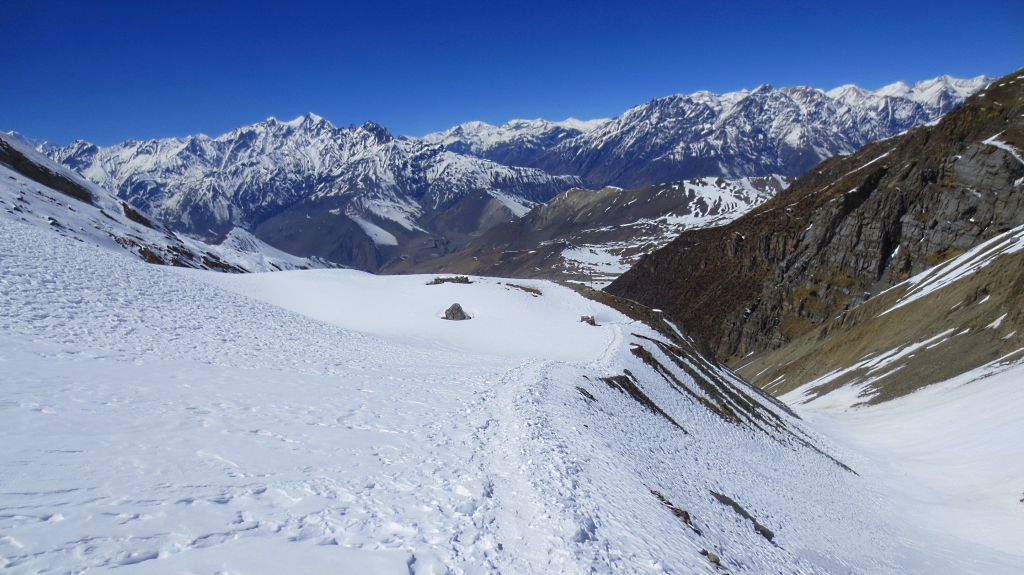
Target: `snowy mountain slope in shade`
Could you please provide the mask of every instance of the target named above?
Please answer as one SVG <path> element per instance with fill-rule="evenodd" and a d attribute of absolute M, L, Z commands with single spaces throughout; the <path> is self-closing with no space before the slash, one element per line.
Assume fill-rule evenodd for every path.
<path fill-rule="evenodd" d="M 581 182 L 576 177 L 553 177 L 534 169 L 508 167 L 483 159 L 457 154 L 419 140 L 395 139 L 382 127 L 371 123 L 342 129 L 313 114 L 286 123 L 272 118 L 212 139 L 203 135 L 142 142 L 131 140 L 104 149 L 82 141 L 49 152 L 53 158 L 113 192 L 119 197 L 161 219 L 173 229 L 213 240 L 239 226 L 291 253 L 330 258 L 339 263 L 375 268 L 368 261 L 346 259 L 323 234 L 311 238 L 260 232 L 260 226 L 298 205 L 299 218 L 326 218 L 333 209 L 358 238 L 344 237 L 349 245 L 362 241 L 372 252 L 378 245 L 397 245 L 394 235 L 410 244 L 428 239 L 445 241 L 450 231 L 426 216 L 443 212 L 468 196 L 480 193 L 517 214 Z M 385 260 L 393 254 L 388 252 L 369 259 Z M 284 216 L 284 221 L 296 219 L 296 211 Z M 322 245 L 321 251 L 307 249 L 309 245 Z M 406 239 L 400 229 L 413 234 Z M 273 221 L 264 230 L 275 229 Z"/>
<path fill-rule="evenodd" d="M 866 143 L 894 136 L 912 127 L 933 121 L 991 82 L 983 76 L 964 81 L 944 76 L 908 87 L 900 82 L 872 92 L 850 85 L 827 91 L 805 87 L 774 88 L 765 84 L 754 90 L 719 95 L 707 92 L 665 97 L 637 106 L 581 135 L 562 142 L 527 164 L 552 173 L 577 175 L 594 188 L 606 185 L 634 188 L 653 183 L 709 176 L 732 178 L 778 174 L 798 176 L 821 161 L 836 154 L 851 154 Z"/>
<path fill-rule="evenodd" d="M 116 250 L 126 250 L 147 262 L 224 271 L 248 272 L 334 267 L 326 262 L 291 256 L 255 240 L 239 242 L 240 237 L 235 237 L 220 245 L 210 245 L 173 233 L 112 196 L 106 191 L 36 152 L 22 141 L 0 137 L 0 217 L 26 222 L 81 241 Z"/>
<path fill-rule="evenodd" d="M 925 541 L 891 527 L 887 501 L 827 455 L 833 448 L 774 403 L 692 352 L 685 338 L 663 334 L 548 281 L 526 281 L 540 296 L 494 279 L 474 278 L 475 284 L 425 285 L 429 277 L 373 277 L 346 269 L 234 276 L 154 266 L 1 218 L 0 357 L 3 363 L 0 465 L 4 497 L 0 499 L 0 562 L 12 574 L 116 567 L 123 573 L 247 572 L 362 573 L 716 573 L 701 549 L 715 553 L 727 573 L 961 573 L 970 568 L 987 573 L 995 555 L 983 547 L 954 541 L 955 560 L 935 568 L 903 542 Z M 438 316 L 455 299 L 475 316 L 467 322 L 447 322 Z M 598 328 L 578 322 L 581 314 L 597 316 Z"/>
<path fill-rule="evenodd" d="M 505 277 L 521 277 L 584 281 L 593 286 L 605 286 L 634 264 L 643 255 L 664 246 L 684 230 L 723 225 L 739 217 L 787 187 L 789 179 L 778 176 L 731 181 L 718 178 L 701 178 L 628 190 L 610 187 L 600 191 L 572 190 L 561 194 L 518 219 L 492 227 L 461 250 L 444 257 L 416 263 L 400 261 L 384 270 L 391 273 L 428 272 L 465 273 Z"/>
<path fill-rule="evenodd" d="M 907 396 L 879 405 L 855 408 L 850 405 L 862 401 L 854 387 L 828 394 L 803 405 L 805 389 L 784 396 L 811 424 L 846 445 L 865 461 L 856 468 L 869 480 L 877 482 L 880 490 L 889 493 L 897 515 L 911 528 L 920 528 L 929 533 L 930 547 L 921 551 L 937 551 L 947 556 L 939 561 L 957 561 L 956 551 L 945 547 L 949 540 L 965 540 L 996 550 L 990 557 L 994 565 L 976 572 L 1011 572 L 1024 564 L 1024 514 L 1020 513 L 1024 496 L 1024 446 L 1019 440 L 1024 398 L 1024 362 L 998 360 Z"/>
<path fill-rule="evenodd" d="M 591 131 L 607 121 L 603 119 L 583 121 L 570 118 L 561 122 L 551 122 L 540 119 L 534 120 L 513 120 L 499 126 L 495 126 L 477 121 L 464 123 L 445 131 L 429 134 L 422 138 L 425 142 L 442 145 L 449 151 L 483 158 L 507 165 L 529 165 L 536 155 L 566 140 Z"/>

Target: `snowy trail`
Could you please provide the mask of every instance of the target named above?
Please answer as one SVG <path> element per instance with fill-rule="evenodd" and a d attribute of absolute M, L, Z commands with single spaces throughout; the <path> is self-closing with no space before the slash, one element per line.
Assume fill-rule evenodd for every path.
<path fill-rule="evenodd" d="M 509 510 L 496 508 L 489 468 L 507 469 L 489 455 L 487 445 L 503 443 L 505 426 L 515 426 L 513 413 L 495 414 L 496 400 L 516 395 L 537 376 L 541 360 L 445 352 L 473 342 L 466 339 L 409 347 L 344 330 L 196 282 L 179 270 L 156 267 L 66 241 L 53 242 L 3 221 L 4 252 L 0 258 L 0 360 L 4 372 L 1 411 L 6 436 L 22 440 L 4 448 L 0 465 L 0 563 L 18 574 L 50 569 L 118 566 L 124 572 L 164 572 L 168 569 L 199 569 L 245 555 L 258 565 L 291 543 L 305 545 L 314 565 L 325 548 L 347 548 L 353 572 L 486 572 L 511 564 L 528 573 L 551 561 L 526 554 L 502 559 L 495 533 L 512 535 L 517 529 L 498 530 Z M 581 299 L 565 313 L 578 357 L 609 354 L 615 342 L 579 329 L 578 315 L 600 313 Z M 546 512 L 543 496 L 523 488 L 515 499 L 527 524 Z M 511 297 L 532 298 L 521 289 L 493 286 Z M 526 340 L 513 354 L 537 352 L 536 342 Z M 533 531 L 543 540 L 550 529 L 546 525 Z"/>

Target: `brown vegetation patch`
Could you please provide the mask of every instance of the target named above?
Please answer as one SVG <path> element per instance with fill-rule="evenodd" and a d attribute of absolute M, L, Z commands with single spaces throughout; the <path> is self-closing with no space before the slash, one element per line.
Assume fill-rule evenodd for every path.
<path fill-rule="evenodd" d="M 453 276 L 449 277 L 436 277 L 432 280 L 425 285 L 438 285 L 446 283 L 469 284 L 474 283 L 466 276 Z"/>

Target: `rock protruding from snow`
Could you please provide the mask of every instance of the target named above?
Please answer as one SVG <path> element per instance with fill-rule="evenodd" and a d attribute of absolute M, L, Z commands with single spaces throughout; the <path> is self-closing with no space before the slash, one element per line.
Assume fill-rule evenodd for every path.
<path fill-rule="evenodd" d="M 445 312 L 444 319 L 448 320 L 457 321 L 467 320 L 471 317 L 467 315 L 459 303 L 453 303 Z"/>

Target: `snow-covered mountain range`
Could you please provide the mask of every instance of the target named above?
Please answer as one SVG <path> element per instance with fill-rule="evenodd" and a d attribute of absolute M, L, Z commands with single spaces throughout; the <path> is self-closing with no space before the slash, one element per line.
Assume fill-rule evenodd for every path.
<path fill-rule="evenodd" d="M 428 134 L 422 138 L 425 142 L 443 145 L 447 150 L 488 159 L 507 165 L 527 165 L 540 153 L 595 129 L 607 123 L 607 119 L 582 121 L 571 118 L 560 122 L 550 122 L 542 119 L 530 120 L 517 119 L 499 126 L 495 126 L 478 121 L 464 123 L 445 131 Z"/>
<path fill-rule="evenodd" d="M 40 154 L 22 139 L 0 136 L 0 217 L 48 229 L 81 242 L 120 251 L 125 250 L 148 262 L 184 267 L 236 272 L 252 272 L 318 268 L 336 266 L 320 259 L 296 257 L 271 247 L 242 229 L 235 228 L 218 244 L 210 244 L 173 232 L 112 195 L 106 190 Z"/>
<path fill-rule="evenodd" d="M 216 237 L 237 226 L 252 229 L 300 201 L 315 201 L 325 198 L 355 199 L 344 212 L 357 221 L 383 218 L 414 230 L 422 216 L 448 207 L 475 191 L 486 191 L 514 212 L 522 213 L 527 207 L 581 182 L 573 177 L 552 177 L 535 170 L 502 166 L 493 162 L 453 153 L 421 140 L 392 137 L 385 128 L 369 122 L 359 127 L 339 128 L 319 116 L 310 114 L 285 123 L 272 118 L 212 139 L 204 135 L 139 142 L 133 139 L 105 149 L 83 141 L 50 151 L 52 157 L 178 229 L 204 237 Z"/>
<path fill-rule="evenodd" d="M 238 226 L 284 251 L 375 271 L 402 257 L 423 261 L 453 253 L 495 224 L 526 214 L 529 208 L 571 188 L 613 185 L 629 188 L 707 176 L 734 178 L 775 174 L 798 175 L 826 157 L 853 152 L 866 142 L 886 138 L 939 117 L 989 81 L 985 76 L 961 81 L 946 76 L 908 86 L 900 82 L 872 92 L 848 85 L 827 92 L 805 87 L 775 89 L 769 86 L 721 95 L 704 92 L 656 99 L 609 120 L 577 121 L 516 120 L 497 127 L 475 121 L 421 138 L 393 137 L 384 127 L 371 123 L 341 129 L 313 113 L 285 123 L 272 118 L 214 138 L 203 135 L 145 141 L 131 140 L 105 148 L 80 140 L 63 147 L 22 138 L 53 158 L 174 229 L 208 241 L 219 238 Z"/>
<path fill-rule="evenodd" d="M 908 86 L 901 81 L 871 92 L 849 84 L 829 91 L 806 87 L 774 88 L 765 84 L 752 91 L 740 91 L 720 95 L 707 92 L 663 97 L 630 109 L 617 118 L 585 126 L 577 136 L 521 160 L 521 165 L 536 167 L 553 174 L 579 175 L 591 188 L 612 185 L 627 188 L 705 176 L 736 178 L 775 174 L 798 176 L 829 156 L 852 153 L 868 142 L 891 137 L 912 127 L 933 121 L 991 82 L 984 75 L 966 81 L 943 76 Z M 481 127 L 469 138 L 449 144 L 452 148 L 489 135 L 494 131 Z M 499 142 L 491 140 L 485 145 L 464 147 L 471 152 L 499 148 Z"/>

